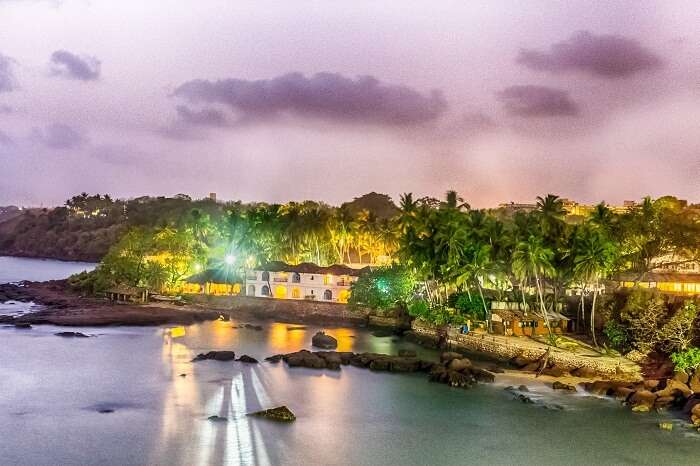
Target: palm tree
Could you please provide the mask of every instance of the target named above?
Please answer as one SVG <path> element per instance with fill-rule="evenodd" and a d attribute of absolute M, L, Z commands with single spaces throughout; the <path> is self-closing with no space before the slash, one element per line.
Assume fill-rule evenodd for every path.
<path fill-rule="evenodd" d="M 468 262 L 463 267 L 460 274 L 457 278 L 457 283 L 463 283 L 469 286 L 470 282 L 476 283 L 481 298 L 485 316 L 490 325 L 490 313 L 486 305 L 483 290 L 483 284 L 489 277 L 498 273 L 498 269 L 497 264 L 493 261 L 491 256 L 492 252 L 491 246 L 487 244 L 483 244 L 473 248 Z"/>
<path fill-rule="evenodd" d="M 595 322 L 595 307 L 601 279 L 605 277 L 609 271 L 614 261 L 615 253 L 615 248 L 613 244 L 604 234 L 597 230 L 586 228 L 575 246 L 574 255 L 574 274 L 583 282 L 585 287 L 593 286 L 593 296 L 590 317 L 590 326 L 594 345 L 597 346 L 594 322 Z"/>
<path fill-rule="evenodd" d="M 554 257 L 554 253 L 551 249 L 544 246 L 541 238 L 531 234 L 527 240 L 518 243 L 512 257 L 512 268 L 515 275 L 523 282 L 527 282 L 530 277 L 536 278 L 535 279 L 542 316 L 548 329 L 550 341 L 554 344 L 554 340 L 548 314 L 545 308 L 542 284 L 542 279 L 552 274 L 553 270 L 552 261 Z"/>
<path fill-rule="evenodd" d="M 537 196 L 537 213 L 539 214 L 540 224 L 544 238 L 548 240 L 556 239 L 560 234 L 565 224 L 564 219 L 566 215 L 566 211 L 563 206 L 563 201 L 557 196 L 549 193 L 545 198 Z"/>

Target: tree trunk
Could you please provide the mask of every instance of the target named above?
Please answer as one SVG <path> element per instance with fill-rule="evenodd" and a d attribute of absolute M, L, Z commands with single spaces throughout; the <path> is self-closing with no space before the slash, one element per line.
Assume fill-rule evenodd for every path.
<path fill-rule="evenodd" d="M 487 327 L 489 330 L 489 332 L 492 331 L 491 327 L 491 323 L 490 314 L 488 310 L 487 309 L 482 289 L 480 282 L 479 282 L 477 278 L 477 282 L 479 291 L 482 301 L 482 305 L 485 312 L 485 317 L 487 321 Z"/>
<path fill-rule="evenodd" d="M 541 310 L 550 338 L 550 342 L 554 343 L 554 340 L 552 331 L 546 309 L 544 304 L 543 295 L 539 278 L 537 273 L 535 270 L 535 275 L 537 288 L 540 301 L 540 306 Z"/>
<path fill-rule="evenodd" d="M 595 325 L 595 310 L 596 300 L 598 292 L 598 280 L 596 279 L 595 283 L 595 287 L 592 301 L 591 316 L 590 323 L 591 321 L 591 330 L 593 342 L 595 347 L 598 348 L 598 345 L 596 340 Z"/>

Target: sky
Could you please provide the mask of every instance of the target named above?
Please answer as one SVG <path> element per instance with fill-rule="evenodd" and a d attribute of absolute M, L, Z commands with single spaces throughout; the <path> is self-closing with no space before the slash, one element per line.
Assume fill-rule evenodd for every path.
<path fill-rule="evenodd" d="M 185 194 L 198 198 L 215 191 L 219 199 L 278 202 L 311 199 L 337 204 L 374 190 L 397 198 L 403 192 L 439 197 L 452 188 L 474 207 L 489 207 L 507 201 L 526 202 L 549 192 L 590 204 L 669 194 L 700 203 L 700 2 L 695 0 L 443 1 L 254 1 L 0 0 L 0 205 L 58 205 L 79 192 L 108 193 L 118 197 Z"/>

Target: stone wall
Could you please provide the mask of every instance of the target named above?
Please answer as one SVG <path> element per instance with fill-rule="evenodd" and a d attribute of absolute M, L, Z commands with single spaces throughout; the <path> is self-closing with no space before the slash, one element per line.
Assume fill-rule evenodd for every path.
<path fill-rule="evenodd" d="M 447 344 L 452 348 L 482 355 L 503 361 L 508 361 L 514 358 L 519 357 L 533 361 L 538 360 L 544 356 L 547 350 L 544 346 L 540 346 L 524 343 L 519 343 L 515 337 L 496 337 L 485 334 L 462 334 L 456 329 L 447 329 Z M 630 367 L 621 366 L 618 359 L 601 357 L 588 357 L 575 354 L 558 348 L 550 347 L 549 360 L 567 371 L 585 367 L 604 377 L 619 377 L 625 375 L 637 375 L 634 371 L 630 372 Z M 415 320 L 412 324 L 412 331 L 417 335 L 424 338 L 438 339 L 438 327 L 420 320 Z"/>
<path fill-rule="evenodd" d="M 284 300 L 262 297 L 193 295 L 192 299 L 196 304 L 220 311 L 240 312 L 250 314 L 258 318 L 269 319 L 292 322 L 327 322 L 348 323 L 358 325 L 366 325 L 368 318 L 369 310 L 363 309 L 352 309 L 345 304 L 304 300 Z"/>

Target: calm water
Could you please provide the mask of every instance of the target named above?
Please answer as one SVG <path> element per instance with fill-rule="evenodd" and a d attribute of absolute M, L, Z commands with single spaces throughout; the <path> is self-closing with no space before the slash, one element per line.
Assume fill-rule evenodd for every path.
<path fill-rule="evenodd" d="M 339 372 L 286 368 L 283 363 L 252 365 L 206 361 L 193 364 L 189 361 L 199 352 L 214 349 L 229 349 L 261 359 L 269 355 L 309 347 L 315 327 L 291 331 L 288 324 L 264 323 L 262 331 L 231 328 L 238 322 L 212 322 L 184 328 L 185 334 L 176 338 L 169 328 L 75 328 L 97 336 L 89 339 L 63 339 L 52 334 L 60 329 L 42 325 L 27 331 L 0 326 L 0 465 L 89 465 L 328 464 L 351 465 L 401 464 L 430 465 L 455 464 L 525 465 L 698 464 L 700 437 L 678 422 L 672 433 L 658 430 L 658 415 L 636 415 L 612 401 L 567 394 L 554 395 L 548 387 L 534 387 L 544 397 L 567 408 L 560 412 L 514 401 L 502 386 L 521 381 L 504 377 L 494 385 L 485 385 L 466 391 L 426 382 L 425 376 L 377 373 L 346 366 Z M 414 346 L 388 337 L 378 338 L 361 329 L 327 329 L 339 339 L 339 350 L 391 352 Z M 244 416 L 249 411 L 286 404 L 298 417 L 293 424 L 280 424 Z M 205 419 L 213 414 L 229 418 L 228 423 L 214 423 Z M 114 413 L 102 414 L 99 409 L 114 409 Z M 426 358 L 435 354 L 419 349 Z"/>
<path fill-rule="evenodd" d="M 40 259 L 17 258 L 4 256 L 0 256 L 0 283 L 5 283 L 23 280 L 38 281 L 42 281 L 66 278 L 73 274 L 86 270 L 91 270 L 97 265 L 92 263 L 60 261 Z"/>

